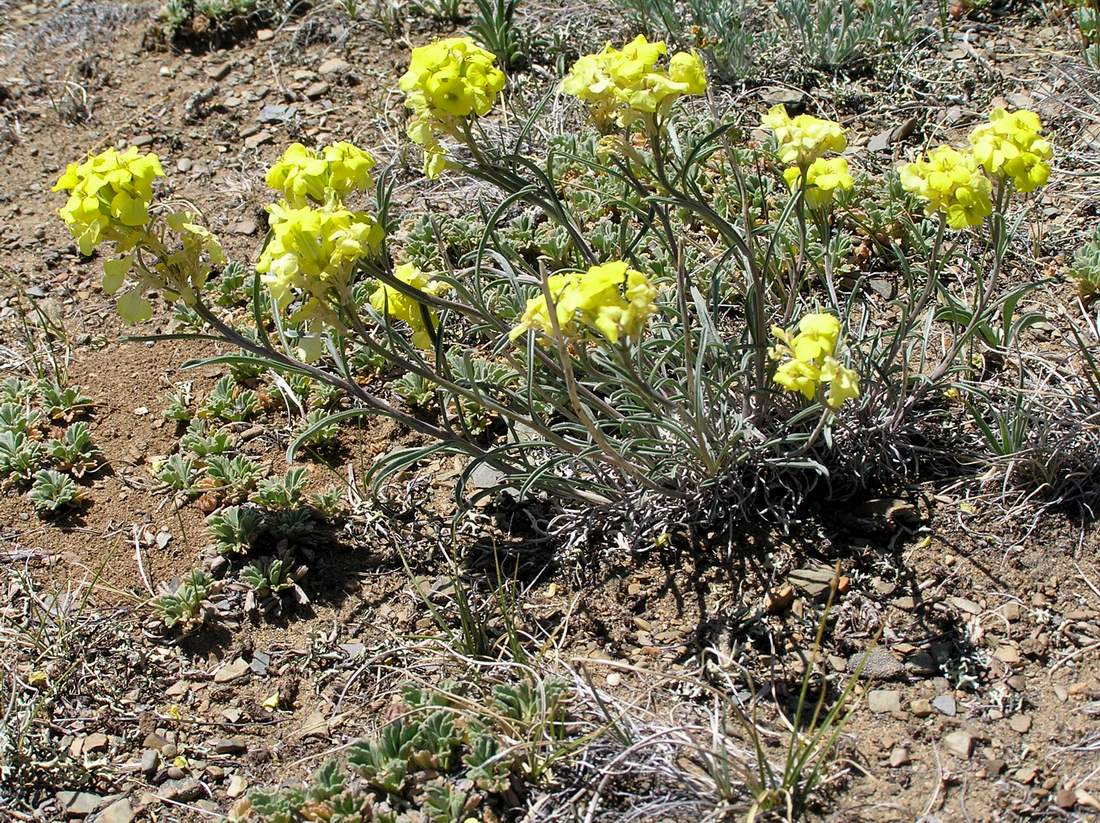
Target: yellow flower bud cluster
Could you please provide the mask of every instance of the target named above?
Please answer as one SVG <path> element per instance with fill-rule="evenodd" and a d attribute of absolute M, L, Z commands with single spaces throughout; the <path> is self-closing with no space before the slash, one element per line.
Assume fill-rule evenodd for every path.
<path fill-rule="evenodd" d="M 768 351 L 771 359 L 781 361 L 773 377 L 774 381 L 788 391 L 801 394 L 808 400 L 813 400 L 823 392 L 825 405 L 834 410 L 840 408 L 845 401 L 859 397 L 860 393 L 858 373 L 837 361 L 835 356 L 840 334 L 840 323 L 836 316 L 826 313 L 804 315 L 799 321 L 798 332 L 773 326 L 772 333 L 779 344 Z"/>
<path fill-rule="evenodd" d="M 847 143 L 843 127 L 838 123 L 804 114 L 791 118 L 782 104 L 777 104 L 770 109 L 761 122 L 762 128 L 772 131 L 776 140 L 778 156 L 783 164 L 806 170 L 818 159 L 830 152 L 839 153 L 846 149 Z"/>
<path fill-rule="evenodd" d="M 165 175 L 157 154 L 140 154 L 135 146 L 120 152 L 111 148 L 80 163 L 70 163 L 52 190 L 69 192 L 69 200 L 59 211 L 83 254 L 89 254 L 105 241 L 113 242 L 117 256 L 104 261 L 103 291 L 109 295 L 119 294 L 116 303 L 120 317 L 133 324 L 150 319 L 154 310 L 145 293 L 159 289 L 168 300 L 194 304 L 196 291 L 204 285 L 213 266 L 225 260 L 218 239 L 199 223 L 200 217 L 187 211 L 155 215 L 150 211 L 153 201 L 153 180 Z M 122 291 L 128 281 L 131 287 Z"/>
<path fill-rule="evenodd" d="M 407 126 L 407 135 L 424 150 L 424 173 L 430 178 L 438 177 L 445 167 L 445 152 L 437 140 L 440 135 L 461 136 L 462 123 L 469 118 L 488 114 L 498 94 L 505 86 L 505 75 L 494 64 L 496 56 L 476 45 L 470 37 L 451 37 L 413 50 L 409 68 L 399 80 L 399 89 L 406 94 L 405 106 L 414 112 Z"/>
<path fill-rule="evenodd" d="M 379 282 L 377 287 L 370 297 L 370 305 L 380 313 L 404 322 L 413 330 L 412 341 L 417 347 L 427 349 L 432 348 L 433 343 L 428 323 L 434 328 L 436 319 L 436 312 L 422 308 L 423 304 L 392 286 Z M 450 290 L 450 285 L 444 281 L 433 279 L 411 263 L 405 263 L 395 267 L 394 278 L 431 296 L 439 296 Z"/>
<path fill-rule="evenodd" d="M 899 173 L 902 187 L 925 202 L 928 214 L 941 213 L 946 217 L 947 225 L 954 230 L 980 225 L 992 212 L 991 181 L 983 174 L 977 158 L 970 152 L 956 150 L 948 146 L 941 146 L 932 150 L 926 157 L 901 167 Z"/>
<path fill-rule="evenodd" d="M 977 126 L 969 136 L 972 154 L 991 177 L 1011 180 L 1018 192 L 1031 192 L 1047 183 L 1050 173 L 1049 161 L 1053 155 L 1052 146 L 1041 136 L 1042 122 L 1035 112 L 1023 109 L 1010 113 L 999 107 L 991 112 L 988 122 Z"/>
<path fill-rule="evenodd" d="M 650 42 L 641 34 L 620 50 L 614 48 L 608 43 L 600 52 L 583 56 L 576 61 L 561 83 L 562 92 L 587 102 L 597 123 L 606 124 L 614 120 L 622 127 L 646 114 L 665 113 L 675 100 L 682 96 L 703 94 L 707 86 L 705 67 L 697 52 L 677 52 L 670 57 L 666 68 L 657 68 L 658 60 L 668 52 L 665 42 Z"/>
<path fill-rule="evenodd" d="M 317 152 L 299 143 L 291 144 L 276 163 L 267 171 L 266 184 L 281 193 L 289 205 L 300 208 L 312 203 L 320 205 L 332 200 L 340 201 L 351 192 L 368 190 L 372 184 L 370 172 L 376 161 L 370 153 L 348 142 L 340 141 Z"/>
<path fill-rule="evenodd" d="M 784 170 L 784 178 L 792 191 L 797 191 L 804 175 L 805 179 L 804 197 L 810 208 L 819 209 L 829 205 L 836 191 L 847 191 L 853 189 L 853 182 L 846 159 L 841 157 L 834 158 L 817 158 L 804 171 L 795 165 Z"/>
<path fill-rule="evenodd" d="M 640 335 L 649 317 L 658 311 L 655 301 L 656 290 L 643 273 L 628 267 L 626 262 L 615 261 L 591 267 L 587 271 L 553 275 L 548 278 L 548 289 L 554 305 L 557 324 L 565 337 L 579 337 L 584 327 L 593 328 L 614 344 L 622 337 L 636 337 Z M 525 312 L 510 334 L 510 339 L 515 340 L 531 329 L 553 336 L 553 324 L 545 295 L 528 299 Z"/>
<path fill-rule="evenodd" d="M 121 152 L 111 148 L 80 163 L 70 163 L 52 190 L 69 192 L 69 199 L 59 212 L 84 255 L 89 255 L 104 239 L 131 246 L 140 238 L 149 219 L 149 206 L 153 198 L 152 185 L 155 178 L 165 176 L 158 155 L 152 153 L 141 155 L 135 146 Z"/>

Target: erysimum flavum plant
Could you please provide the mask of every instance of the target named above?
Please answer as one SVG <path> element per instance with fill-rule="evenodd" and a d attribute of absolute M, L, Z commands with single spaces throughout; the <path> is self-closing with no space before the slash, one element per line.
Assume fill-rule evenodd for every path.
<path fill-rule="evenodd" d="M 496 115 L 512 103 L 495 57 L 467 38 L 447 38 L 417 49 L 399 85 L 409 111 L 407 134 L 422 156 L 426 176 L 465 175 L 494 186 L 498 194 L 483 205 L 481 241 L 457 259 L 439 256 L 434 271 L 384 229 L 393 224 L 388 171 L 373 180 L 374 157 L 347 142 L 313 149 L 293 144 L 269 171 L 271 232 L 255 269 L 253 330 L 234 328 L 202 298 L 217 244 L 190 221 L 156 231 L 151 183 L 162 173 L 154 157 L 88 185 L 98 196 L 85 206 L 81 165 L 58 184 L 79 199 L 62 213 L 86 251 L 86 237 L 113 242 L 135 272 L 136 290 L 154 286 L 193 307 L 212 332 L 239 347 L 252 364 L 313 377 L 343 389 L 354 404 L 314 426 L 361 414 L 387 415 L 425 436 L 422 445 L 385 454 L 374 466 L 370 480 L 379 492 L 390 477 L 443 450 L 470 458 L 456 491 L 479 465 L 494 469 L 497 490 L 630 512 L 642 541 L 682 528 L 765 517 L 784 522 L 821 480 L 867 482 L 867 457 L 878 444 L 904 468 L 906 437 L 926 414 L 949 413 L 944 393 L 970 374 L 973 346 L 1011 298 L 998 284 L 1018 222 L 1006 217 L 1047 181 L 1051 151 L 1035 114 L 995 110 L 964 148 L 940 147 L 904 166 L 891 181 L 861 180 L 849 165 L 846 130 L 839 122 L 775 107 L 758 120 L 703 113 L 707 74 L 701 57 L 640 38 L 581 57 L 552 92 L 572 101 L 591 123 L 591 135 L 543 137 L 536 127 L 546 101 L 506 119 Z M 867 289 L 851 248 L 858 238 L 897 272 L 904 287 L 888 300 Z M 359 354 L 406 381 L 405 395 L 435 414 L 415 413 L 356 377 Z M 954 288 L 973 287 L 967 300 L 942 283 L 950 264 Z M 948 300 L 965 304 L 970 314 L 942 313 Z M 768 140 L 749 140 L 748 130 L 759 127 Z M 511 241 L 522 225 L 528 249 Z"/>

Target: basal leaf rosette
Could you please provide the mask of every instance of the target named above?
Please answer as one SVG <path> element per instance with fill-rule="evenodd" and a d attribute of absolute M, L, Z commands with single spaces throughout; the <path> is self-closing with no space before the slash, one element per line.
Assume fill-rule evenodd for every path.
<path fill-rule="evenodd" d="M 934 149 L 925 157 L 899 168 L 900 181 L 904 189 L 924 201 L 927 215 L 943 214 L 949 228 L 957 230 L 981 225 L 992 212 L 992 183 L 983 173 L 977 157 L 970 152 L 956 150 L 948 146 L 941 146 Z"/>
<path fill-rule="evenodd" d="M 296 208 L 284 202 L 269 205 L 271 235 L 256 267 L 280 309 L 284 310 L 297 299 L 302 303 L 288 320 L 304 328 L 302 355 L 310 361 L 321 355 L 323 333 L 330 328 L 343 329 L 335 305 L 348 303 L 355 267 L 361 261 L 378 254 L 383 238 L 382 230 L 370 214 L 355 212 L 334 205 L 318 208 L 308 206 Z"/>
<path fill-rule="evenodd" d="M 586 329 L 595 331 L 614 345 L 624 338 L 636 338 L 640 336 L 649 318 L 658 311 L 655 288 L 643 273 L 631 268 L 624 261 L 615 261 L 593 267 L 584 272 L 572 272 L 552 275 L 547 280 L 547 286 L 554 308 L 554 317 L 562 335 L 567 338 L 580 338 Z M 529 331 L 539 332 L 553 339 L 555 335 L 549 304 L 544 294 L 529 299 L 520 321 L 510 332 L 510 339 L 515 340 Z"/>
<path fill-rule="evenodd" d="M 860 394 L 858 373 L 840 363 L 836 357 L 840 334 L 840 322 L 836 316 L 826 313 L 805 314 L 800 320 L 797 331 L 773 326 L 772 333 L 778 344 L 769 350 L 770 359 L 780 361 L 773 377 L 773 381 L 789 392 L 800 394 L 808 400 L 821 399 L 829 410 L 839 409 L 847 400 L 858 398 Z"/>
<path fill-rule="evenodd" d="M 265 184 L 281 193 L 287 203 L 296 208 L 304 207 L 310 204 L 321 205 L 331 200 L 341 202 L 349 193 L 368 190 L 372 185 L 371 171 L 375 165 L 375 159 L 370 153 L 348 142 L 340 141 L 317 151 L 298 143 L 291 144 L 276 163 L 267 172 Z"/>
<path fill-rule="evenodd" d="M 972 155 L 991 177 L 1010 181 L 1018 191 L 1025 193 L 1034 191 L 1047 183 L 1050 173 L 1049 162 L 1054 154 L 1050 144 L 1042 135 L 1042 122 L 1036 113 L 1025 109 L 1009 112 L 999 106 L 991 112 L 988 122 L 977 126 L 969 136 Z"/>
<path fill-rule="evenodd" d="M 423 303 L 395 287 L 379 281 L 377 288 L 371 294 L 369 304 L 381 314 L 407 324 L 412 331 L 412 342 L 416 346 L 425 350 L 433 347 L 432 335 L 436 322 L 436 313 L 426 308 Z M 438 297 L 450 290 L 451 286 L 447 282 L 433 278 L 411 263 L 397 265 L 392 275 L 399 281 L 428 295 Z"/>
<path fill-rule="evenodd" d="M 613 122 L 622 127 L 648 116 L 667 114 L 674 101 L 683 96 L 704 94 L 707 85 L 705 67 L 701 58 L 696 52 L 676 52 L 662 68 L 657 65 L 667 52 L 667 45 L 661 41 L 650 43 L 644 36 L 640 35 L 620 50 L 608 43 L 600 52 L 582 56 L 574 64 L 561 83 L 562 92 L 588 103 L 594 120 L 603 128 Z"/>
<path fill-rule="evenodd" d="M 760 125 L 773 133 L 776 141 L 778 157 L 783 164 L 807 171 L 815 161 L 827 154 L 843 152 L 847 145 L 845 131 L 839 123 L 805 114 L 791 118 L 782 103 L 770 108 Z"/>
<path fill-rule="evenodd" d="M 123 319 L 132 324 L 148 320 L 154 311 L 146 293 L 160 290 L 166 299 L 193 305 L 212 268 L 224 260 L 220 242 L 201 223 L 201 217 L 188 210 L 166 213 L 153 209 L 153 181 L 164 174 L 157 154 L 140 154 L 135 146 L 120 152 L 113 148 L 68 167 L 52 190 L 69 192 L 69 199 L 59 212 L 84 255 L 90 254 L 104 242 L 113 242 L 117 256 L 104 262 L 103 290 L 110 295 L 118 294 L 117 308 Z"/>
<path fill-rule="evenodd" d="M 445 152 L 438 139 L 444 135 L 462 139 L 469 120 L 487 115 L 505 84 L 505 74 L 494 65 L 496 56 L 479 46 L 469 37 L 453 37 L 440 40 L 413 50 L 409 68 L 399 80 L 399 88 L 406 95 L 405 106 L 413 112 L 407 126 L 407 135 L 424 151 L 424 174 L 430 178 L 441 176 L 445 166 Z"/>

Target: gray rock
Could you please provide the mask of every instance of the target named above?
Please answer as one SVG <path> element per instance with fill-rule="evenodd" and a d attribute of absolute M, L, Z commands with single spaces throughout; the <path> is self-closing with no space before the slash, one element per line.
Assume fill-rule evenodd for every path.
<path fill-rule="evenodd" d="M 220 684 L 229 683 L 247 676 L 251 670 L 248 662 L 242 658 L 238 658 L 233 661 L 222 666 L 214 675 L 214 682 Z"/>
<path fill-rule="evenodd" d="M 849 669 L 855 671 L 862 661 L 863 663 L 861 677 L 868 680 L 879 682 L 894 680 L 905 674 L 905 667 L 894 655 L 884 648 L 875 645 L 865 652 L 855 653 L 849 657 L 848 663 Z"/>
<path fill-rule="evenodd" d="M 973 735 L 969 732 L 964 730 L 960 730 L 947 734 L 943 739 L 944 746 L 948 752 L 962 758 L 969 758 L 972 752 L 974 739 Z"/>
<path fill-rule="evenodd" d="M 868 692 L 868 706 L 871 711 L 877 713 L 889 713 L 901 711 L 900 692 L 896 690 L 889 690 L 875 689 Z"/>
<path fill-rule="evenodd" d="M 347 61 L 340 58 L 330 58 L 321 64 L 318 69 L 318 73 L 325 77 L 343 77 L 349 75 L 352 71 L 353 67 Z"/>
<path fill-rule="evenodd" d="M 95 811 L 103 801 L 102 796 L 87 792 L 63 791 L 57 793 L 56 798 L 58 805 L 67 817 L 84 817 Z"/>
<path fill-rule="evenodd" d="M 284 123 L 293 120 L 297 113 L 297 107 L 278 104 L 267 104 L 262 108 L 258 118 L 261 123 Z"/>
<path fill-rule="evenodd" d="M 908 764 L 910 761 L 909 749 L 899 746 L 892 749 L 888 762 L 890 767 L 895 768 Z"/>
<path fill-rule="evenodd" d="M 164 798 L 181 802 L 193 801 L 204 796 L 205 790 L 198 780 L 191 778 L 170 780 L 162 784 L 160 793 Z"/>
<path fill-rule="evenodd" d="M 128 798 L 120 798 L 108 806 L 99 813 L 95 819 L 96 823 L 131 823 L 135 815 L 130 802 Z"/>
<path fill-rule="evenodd" d="M 951 717 L 955 716 L 957 709 L 955 698 L 950 695 L 945 694 L 938 696 L 932 700 L 932 706 L 942 714 Z"/>
<path fill-rule="evenodd" d="M 143 751 L 141 758 L 141 770 L 144 774 L 149 775 L 153 774 L 157 770 L 159 763 L 159 753 L 154 749 L 147 749 Z"/>

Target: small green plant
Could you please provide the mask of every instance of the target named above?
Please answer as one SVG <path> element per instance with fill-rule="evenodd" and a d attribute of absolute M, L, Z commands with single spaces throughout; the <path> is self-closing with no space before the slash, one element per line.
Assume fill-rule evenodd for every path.
<path fill-rule="evenodd" d="M 176 389 L 168 398 L 163 415 L 164 419 L 180 423 L 188 423 L 193 417 L 192 405 L 193 401 L 192 386 L 190 382 L 179 384 Z"/>
<path fill-rule="evenodd" d="M 265 508 L 272 509 L 291 509 L 299 504 L 308 478 L 308 471 L 303 467 L 291 467 L 282 478 L 269 478 L 261 481 L 252 497 L 253 502 Z"/>
<path fill-rule="evenodd" d="M 1081 38 L 1084 57 L 1087 65 L 1094 68 L 1100 67 L 1100 0 L 1066 0 Z"/>
<path fill-rule="evenodd" d="M 214 455 L 226 454 L 232 447 L 232 439 L 229 433 L 218 431 L 210 432 L 205 421 L 195 417 L 189 424 L 187 430 L 180 440 L 180 448 L 200 460 L 204 460 Z"/>
<path fill-rule="evenodd" d="M 338 423 L 334 422 L 328 422 L 329 414 L 322 409 L 313 409 L 305 415 L 297 430 L 297 437 L 300 445 L 320 447 L 329 446 L 336 442 L 340 431 Z"/>
<path fill-rule="evenodd" d="M 777 0 L 776 9 L 790 33 L 801 47 L 801 52 L 810 65 L 816 68 L 830 70 L 842 69 L 866 59 L 886 43 L 904 43 L 911 35 L 912 28 L 909 22 L 914 11 L 911 0 L 869 0 L 865 3 L 849 0 Z"/>
<path fill-rule="evenodd" d="M 20 403 L 12 402 L 0 403 L 0 432 L 15 433 L 29 435 L 41 425 L 42 417 L 38 412 Z"/>
<path fill-rule="evenodd" d="M 39 513 L 54 513 L 64 508 L 72 506 L 80 501 L 80 491 L 72 478 L 65 474 L 52 469 L 38 471 L 34 476 L 33 484 L 28 496 Z"/>
<path fill-rule="evenodd" d="M 21 432 L 2 430 L 0 434 L 0 473 L 11 481 L 24 482 L 30 481 L 43 458 L 43 449 L 41 444 Z"/>
<path fill-rule="evenodd" d="M 158 466 L 154 464 L 155 478 L 169 488 L 180 492 L 191 491 L 194 477 L 196 472 L 194 459 L 177 453 L 170 456 Z"/>
<path fill-rule="evenodd" d="M 208 491 L 214 491 L 226 498 L 242 498 L 253 489 L 261 473 L 260 467 L 244 454 L 230 458 L 224 455 L 211 455 L 206 459 L 205 476 L 200 484 L 201 488 Z"/>
<path fill-rule="evenodd" d="M 309 505 L 323 517 L 329 520 L 333 520 L 341 516 L 344 512 L 344 490 L 338 487 L 334 487 L 309 495 Z"/>
<path fill-rule="evenodd" d="M 245 604 L 246 611 L 280 612 L 287 597 L 292 597 L 300 605 L 305 605 L 310 601 L 298 583 L 308 571 L 304 565 L 296 565 L 287 556 L 276 558 L 263 558 L 243 568 L 240 573 L 240 580 L 248 588 Z"/>
<path fill-rule="evenodd" d="M 38 383 L 37 390 L 39 395 L 42 410 L 51 419 L 57 421 L 71 422 L 74 418 L 90 409 L 92 405 L 91 399 L 81 393 L 79 386 L 62 386 L 55 380 L 43 380 Z"/>
<path fill-rule="evenodd" d="M 247 305 L 251 299 L 250 286 L 251 280 L 244 265 L 238 261 L 231 261 L 224 267 L 215 284 L 217 295 L 215 299 L 218 304 L 227 308 L 242 305 Z"/>
<path fill-rule="evenodd" d="M 391 390 L 411 407 L 422 410 L 428 410 L 436 404 L 436 393 L 439 385 L 418 373 L 407 372 L 389 384 Z"/>
<path fill-rule="evenodd" d="M 524 38 L 515 21 L 515 13 L 520 0 L 474 0 L 476 10 L 470 30 L 474 39 L 497 57 L 498 63 L 505 70 L 521 68 L 526 64 L 528 59 L 524 43 Z"/>
<path fill-rule="evenodd" d="M 1079 293 L 1083 298 L 1090 299 L 1100 293 L 1100 228 L 1097 228 L 1091 239 L 1078 248 L 1074 255 L 1073 261 L 1068 273 L 1069 277 L 1075 283 Z"/>
<path fill-rule="evenodd" d="M 448 22 L 459 22 L 463 16 L 461 8 L 463 0 L 414 0 L 411 6 L 422 14 L 435 19 Z"/>
<path fill-rule="evenodd" d="M 206 521 L 219 553 L 223 555 L 246 554 L 263 528 L 263 517 L 256 509 L 249 507 L 230 506 L 208 516 Z"/>
<path fill-rule="evenodd" d="M 249 389 L 241 389 L 231 375 L 221 377 L 197 413 L 198 417 L 205 420 L 220 420 L 231 422 L 248 420 L 258 415 L 261 408 L 257 394 Z"/>
<path fill-rule="evenodd" d="M 89 428 L 84 422 L 74 422 L 64 433 L 60 439 L 51 439 L 46 446 L 47 452 L 59 468 L 78 478 L 98 465 L 98 450 L 92 442 Z"/>
<path fill-rule="evenodd" d="M 164 593 L 153 601 L 153 608 L 168 629 L 178 626 L 186 628 L 202 623 L 205 619 L 208 605 L 208 599 L 213 592 L 214 582 L 208 573 L 200 569 L 194 569 L 174 590 Z"/>
<path fill-rule="evenodd" d="M 27 405 L 36 394 L 35 385 L 32 381 L 17 377 L 9 377 L 0 382 L 0 403 Z"/>

